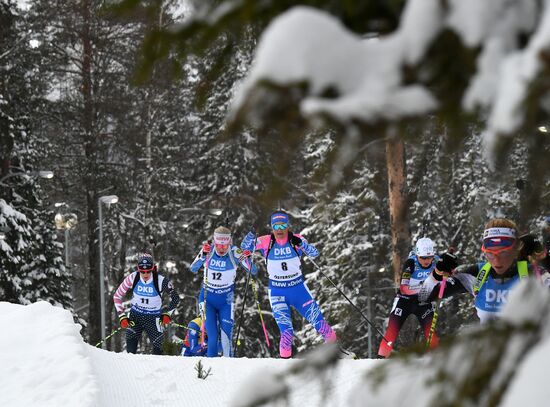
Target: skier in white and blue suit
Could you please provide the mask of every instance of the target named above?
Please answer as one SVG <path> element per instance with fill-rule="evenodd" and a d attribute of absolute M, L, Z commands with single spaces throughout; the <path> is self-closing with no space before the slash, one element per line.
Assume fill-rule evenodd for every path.
<path fill-rule="evenodd" d="M 205 267 L 205 276 L 199 297 L 199 302 L 205 318 L 204 325 L 207 337 L 207 357 L 218 357 L 218 328 L 221 336 L 222 356 L 233 357 L 232 340 L 232 332 L 234 324 L 234 286 L 237 270 L 239 264 L 247 271 L 255 275 L 257 270 L 241 249 L 231 244 L 231 231 L 224 227 L 218 227 L 214 233 L 214 251 L 209 241 L 205 243 L 190 268 L 193 273 L 197 273 L 201 267 Z"/>

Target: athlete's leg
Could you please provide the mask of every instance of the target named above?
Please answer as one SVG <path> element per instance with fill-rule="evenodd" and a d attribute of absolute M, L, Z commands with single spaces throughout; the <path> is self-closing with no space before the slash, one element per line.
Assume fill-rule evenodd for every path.
<path fill-rule="evenodd" d="M 433 303 L 429 304 L 418 305 L 415 314 L 423 330 L 425 338 L 428 340 L 435 309 Z M 437 335 L 434 331 L 430 345 L 430 349 L 437 347 L 439 340 Z"/>
<path fill-rule="evenodd" d="M 280 331 L 280 340 L 279 347 L 280 357 L 285 358 L 290 358 L 292 354 L 293 331 L 290 306 L 287 303 L 282 291 L 285 289 L 275 289 L 271 288 L 269 291 L 269 298 L 274 318 Z"/>
<path fill-rule="evenodd" d="M 144 328 L 150 340 L 151 344 L 153 348 L 153 354 L 158 355 L 162 354 L 162 350 L 161 348 L 164 336 L 164 330 L 160 323 L 160 315 L 144 315 Z"/>
<path fill-rule="evenodd" d="M 287 301 L 313 326 L 326 342 L 336 342 L 336 335 L 333 329 L 325 320 L 318 304 L 314 299 L 305 283 L 299 285 L 288 289 L 290 291 L 287 297 Z"/>
<path fill-rule="evenodd" d="M 221 344 L 223 356 L 228 357 L 233 357 L 232 342 L 232 332 L 234 324 L 234 313 L 233 296 L 233 292 L 227 293 L 226 302 L 223 306 L 219 311 L 220 330 Z"/>
<path fill-rule="evenodd" d="M 207 338 L 207 357 L 218 357 L 218 311 L 213 303 L 214 297 L 213 299 L 214 294 L 209 292 L 208 297 L 206 303 L 206 314 L 205 327 Z"/>
<path fill-rule="evenodd" d="M 141 337 L 143 330 L 143 322 L 141 316 L 142 314 L 131 311 L 130 314 L 130 320 L 135 324 L 126 329 L 126 348 L 128 353 L 137 353 L 138 343 Z"/>
<path fill-rule="evenodd" d="M 387 328 L 378 350 L 378 356 L 386 358 L 389 357 L 393 349 L 393 345 L 398 336 L 400 329 L 410 313 L 410 300 L 405 298 L 395 297 L 390 314 Z"/>

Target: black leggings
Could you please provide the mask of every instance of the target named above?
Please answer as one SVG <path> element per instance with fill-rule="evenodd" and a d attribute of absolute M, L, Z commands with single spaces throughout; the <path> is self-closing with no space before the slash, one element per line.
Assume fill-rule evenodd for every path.
<path fill-rule="evenodd" d="M 144 314 L 131 310 L 129 319 L 135 324 L 126 329 L 126 347 L 128 353 L 136 353 L 137 349 L 138 343 L 141 338 L 144 329 L 147 334 L 152 344 L 153 348 L 153 354 L 159 355 L 162 354 L 161 346 L 163 341 L 163 332 L 160 327 L 159 322 L 160 314 Z"/>

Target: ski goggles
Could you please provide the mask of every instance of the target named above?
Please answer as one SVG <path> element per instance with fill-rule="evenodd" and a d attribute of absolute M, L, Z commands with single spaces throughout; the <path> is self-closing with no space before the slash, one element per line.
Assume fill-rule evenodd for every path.
<path fill-rule="evenodd" d="M 288 223 L 277 223 L 279 224 L 275 224 L 272 226 L 273 230 L 284 230 L 288 229 L 289 226 Z"/>
<path fill-rule="evenodd" d="M 493 249 L 482 246 L 482 251 L 485 255 L 489 261 L 495 260 L 497 257 L 503 260 L 509 259 L 515 255 L 514 246 L 502 247 L 498 249 Z"/>
<path fill-rule="evenodd" d="M 217 244 L 216 242 L 215 247 L 218 251 L 224 251 L 224 252 L 228 250 L 230 245 L 228 244 Z"/>

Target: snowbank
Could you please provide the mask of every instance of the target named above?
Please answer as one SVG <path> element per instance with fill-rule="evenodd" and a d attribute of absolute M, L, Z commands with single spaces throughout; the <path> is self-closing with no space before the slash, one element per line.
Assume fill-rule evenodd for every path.
<path fill-rule="evenodd" d="M 79 326 L 74 323 L 70 312 L 53 306 L 46 302 L 40 302 L 25 306 L 0 302 L 0 324 L 3 328 L 0 337 L 0 376 L 2 380 L 2 389 L 0 393 L 0 405 L 13 407 L 20 406 L 38 406 L 42 407 L 77 406 L 85 407 L 96 405 L 98 387 L 93 375 L 90 360 L 86 352 L 86 347 L 79 333 Z"/>

